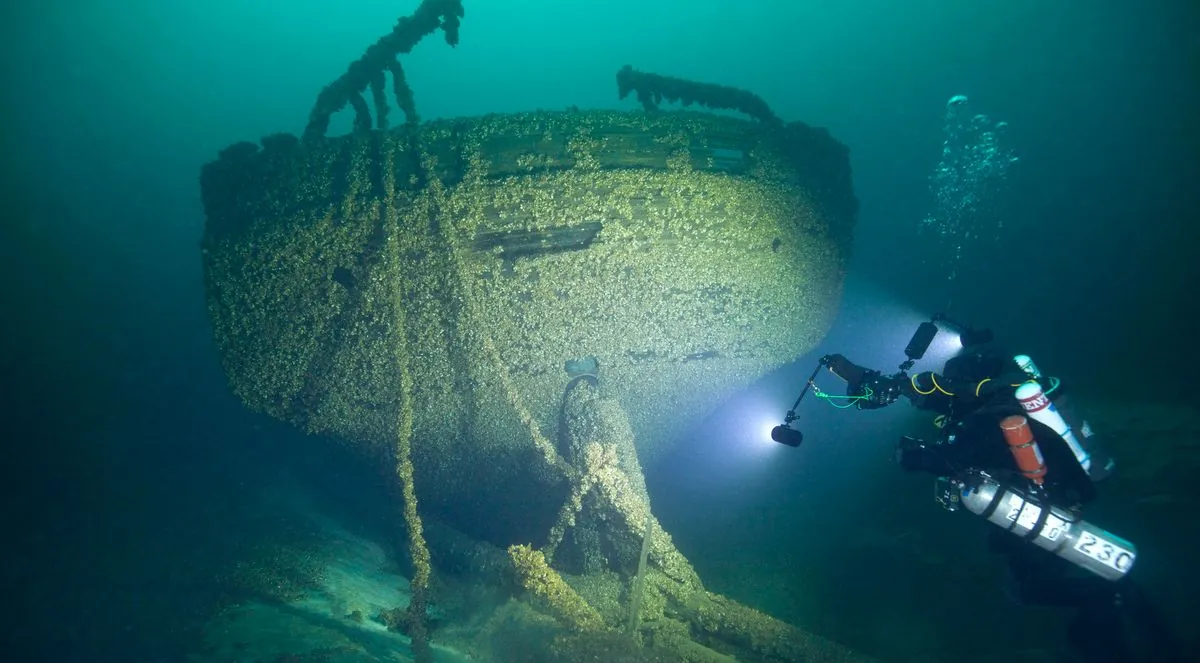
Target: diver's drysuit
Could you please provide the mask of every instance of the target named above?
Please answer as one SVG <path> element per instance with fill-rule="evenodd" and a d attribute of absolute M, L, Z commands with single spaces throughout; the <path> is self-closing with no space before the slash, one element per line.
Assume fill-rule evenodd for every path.
<path fill-rule="evenodd" d="M 888 376 L 857 365 L 840 355 L 828 355 L 821 362 L 846 382 L 859 410 L 885 407 L 904 395 L 919 409 L 936 412 L 940 438 L 930 442 L 904 436 L 897 447 L 897 460 L 905 470 L 927 472 L 940 477 L 953 477 L 981 470 L 1002 482 L 1022 482 L 1023 471 L 1000 423 L 1029 411 L 1018 398 L 1016 390 L 1031 379 L 1014 358 L 993 343 L 967 348 L 946 363 L 942 372 L 900 373 Z M 1073 650 L 1089 661 L 1129 661 L 1133 657 L 1124 635 L 1122 612 L 1132 612 L 1144 631 L 1153 631 L 1156 638 L 1171 639 L 1162 619 L 1140 595 L 1125 576 L 1114 582 L 1089 572 L 1030 542 L 1030 536 L 1018 536 L 1001 528 L 989 527 L 989 547 L 1006 558 L 1009 580 L 1005 593 L 1018 604 L 1076 608 L 1069 632 Z M 1043 503 L 1075 511 L 1096 497 L 1095 483 L 1112 471 L 1113 464 L 1092 436 L 1085 457 L 1052 428 L 1031 418 L 1027 422 L 1038 447 L 1037 461 L 1041 465 L 1037 489 Z M 1092 435 L 1087 423 L 1076 420 L 1061 387 L 1051 396 L 1073 429 Z M 1163 650 L 1172 648 L 1163 640 Z"/>

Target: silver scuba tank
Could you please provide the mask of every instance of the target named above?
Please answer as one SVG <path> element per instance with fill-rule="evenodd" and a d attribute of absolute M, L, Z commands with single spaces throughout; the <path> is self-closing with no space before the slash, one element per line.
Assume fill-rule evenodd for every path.
<path fill-rule="evenodd" d="M 961 503 L 966 509 L 1060 557 L 1109 580 L 1118 580 L 1124 577 L 1133 566 L 1137 553 L 1135 545 L 1082 519 L 1077 515 L 1052 505 L 1047 510 L 1038 496 L 1011 486 L 1003 485 L 985 471 L 969 470 L 957 481 Z"/>

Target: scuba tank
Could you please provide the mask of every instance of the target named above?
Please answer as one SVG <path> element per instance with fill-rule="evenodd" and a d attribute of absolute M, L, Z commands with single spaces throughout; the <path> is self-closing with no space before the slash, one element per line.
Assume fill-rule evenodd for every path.
<path fill-rule="evenodd" d="M 1091 470 L 1092 464 L 1090 455 L 1075 436 L 1071 426 L 1066 421 L 1058 411 L 1054 403 L 1047 397 L 1039 383 L 1035 381 L 1030 381 L 1020 385 L 1016 390 L 1015 395 L 1021 406 L 1030 417 L 1048 427 L 1061 437 L 1067 443 L 1080 466 L 1091 476 Z"/>
<path fill-rule="evenodd" d="M 1021 473 L 1039 487 L 1043 485 L 1047 470 L 1041 452 L 1025 417 L 1014 415 L 1006 418 L 999 423 L 1010 451 Z"/>
<path fill-rule="evenodd" d="M 1022 354 L 1014 357 L 1014 362 L 1027 374 L 1031 381 L 1017 389 L 1016 396 L 1029 416 L 1051 428 L 1067 442 L 1080 465 L 1094 482 L 1102 480 L 1111 474 L 1115 468 L 1115 462 L 1103 449 L 1088 421 L 1080 419 L 1075 412 L 1069 397 L 1059 386 L 1056 380 L 1052 378 L 1049 392 L 1042 390 L 1041 383 L 1046 379 L 1030 357 Z"/>
<path fill-rule="evenodd" d="M 1132 567 L 1137 555 L 1136 547 L 1126 540 L 1081 519 L 1079 515 L 1052 505 L 1047 507 L 1040 495 L 1013 486 L 1002 484 L 989 474 L 978 470 L 969 470 L 954 481 L 959 493 L 959 502 L 968 510 L 1058 556 L 1078 566 L 1109 580 L 1115 581 L 1125 577 Z"/>

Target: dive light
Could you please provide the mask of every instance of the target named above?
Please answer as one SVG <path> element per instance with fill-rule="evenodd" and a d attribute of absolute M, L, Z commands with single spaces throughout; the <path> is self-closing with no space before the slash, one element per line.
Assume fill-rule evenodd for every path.
<path fill-rule="evenodd" d="M 965 324 L 950 318 L 944 314 L 940 313 L 933 316 L 932 322 L 935 323 L 941 322 L 954 329 L 958 332 L 960 342 L 963 347 L 967 348 L 988 343 L 993 340 L 993 334 L 991 330 L 986 328 L 981 329 L 977 329 Z"/>
<path fill-rule="evenodd" d="M 773 428 L 771 432 L 771 438 L 777 442 L 794 448 L 799 446 L 803 440 L 803 434 L 799 430 L 792 428 L 791 424 L 797 417 L 795 410 L 812 386 L 816 376 L 822 367 L 828 365 L 830 358 L 828 354 L 820 358 L 817 365 L 806 382 L 804 387 L 792 407 L 787 412 L 783 423 Z"/>
<path fill-rule="evenodd" d="M 922 358 L 938 332 L 937 326 L 932 322 L 927 321 L 920 324 L 914 333 L 904 351 L 906 356 L 911 360 L 918 360 Z"/>
<path fill-rule="evenodd" d="M 790 425 L 785 423 L 774 427 L 771 431 L 771 438 L 775 441 L 794 448 L 799 446 L 803 440 L 803 435 L 801 431 L 791 428 Z"/>

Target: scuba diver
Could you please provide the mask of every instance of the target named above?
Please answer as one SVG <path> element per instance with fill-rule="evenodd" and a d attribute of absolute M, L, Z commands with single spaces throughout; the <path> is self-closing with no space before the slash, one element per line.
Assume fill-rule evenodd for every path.
<path fill-rule="evenodd" d="M 897 461 L 904 470 L 937 476 L 937 501 L 950 511 L 964 508 L 990 521 L 989 549 L 1004 556 L 1008 572 L 1007 595 L 1020 605 L 1072 608 L 1076 611 L 1067 631 L 1072 652 L 1089 662 L 1135 660 L 1125 633 L 1126 616 L 1154 640 L 1156 660 L 1185 660 L 1171 652 L 1181 649 L 1162 618 L 1131 582 L 1128 575 L 1138 554 L 1135 545 L 1082 519 L 1082 509 L 1096 498 L 1096 483 L 1113 473 L 1114 466 L 1088 422 L 1079 419 L 1058 379 L 1044 377 L 1028 355 L 1012 355 L 994 343 L 990 331 L 971 329 L 940 315 L 921 325 L 904 351 L 908 359 L 891 375 L 857 365 L 841 354 L 824 355 L 783 423 L 772 431 L 773 440 L 798 447 L 803 437 L 793 426 L 795 409 L 810 389 L 825 397 L 812 381 L 824 367 L 847 383 L 847 406 L 862 410 L 880 409 L 904 397 L 919 409 L 936 413 L 937 438 L 927 441 L 904 435 L 896 447 Z M 907 373 L 924 355 L 940 326 L 960 330 L 961 351 L 946 362 L 941 372 Z"/>

